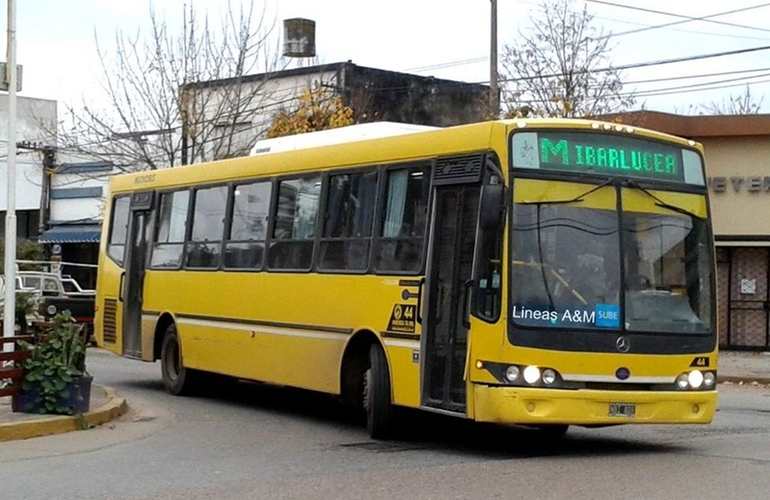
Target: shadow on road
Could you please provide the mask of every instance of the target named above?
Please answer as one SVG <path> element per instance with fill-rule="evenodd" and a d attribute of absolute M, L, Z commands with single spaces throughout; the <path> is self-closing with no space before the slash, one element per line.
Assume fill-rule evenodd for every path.
<path fill-rule="evenodd" d="M 615 455 L 681 452 L 684 445 L 651 443 L 634 439 L 600 436 L 586 436 L 592 431 L 578 432 L 572 430 L 562 437 L 554 437 L 538 430 L 524 427 L 483 424 L 424 411 L 403 409 L 398 412 L 399 424 L 396 440 L 384 442 L 360 439 L 362 429 L 365 425 L 365 418 L 361 411 L 355 411 L 329 395 L 294 388 L 242 381 L 238 382 L 222 377 L 212 377 L 211 381 L 201 390 L 200 397 L 256 411 L 273 413 L 307 421 L 308 425 L 329 426 L 350 430 L 352 440 L 342 446 L 370 450 L 376 453 L 401 452 L 421 449 L 426 450 L 459 452 L 496 459 L 521 459 L 537 457 Z M 162 382 L 137 381 L 129 385 L 155 391 L 163 392 Z"/>

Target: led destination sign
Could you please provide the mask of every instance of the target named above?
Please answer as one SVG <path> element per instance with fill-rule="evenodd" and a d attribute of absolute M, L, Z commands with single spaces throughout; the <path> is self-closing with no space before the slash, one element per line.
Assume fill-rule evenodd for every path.
<path fill-rule="evenodd" d="M 683 148 L 630 136 L 599 133 L 568 131 L 541 131 L 514 134 L 512 143 L 514 167 L 518 167 L 591 173 L 606 175 L 627 176 L 678 182 L 686 182 L 686 167 L 683 163 Z"/>

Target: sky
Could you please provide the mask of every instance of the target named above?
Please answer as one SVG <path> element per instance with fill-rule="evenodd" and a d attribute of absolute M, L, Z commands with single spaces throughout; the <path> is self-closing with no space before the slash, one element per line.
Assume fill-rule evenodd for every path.
<path fill-rule="evenodd" d="M 702 58 L 688 62 L 648 65 L 623 71 L 624 91 L 637 93 L 636 108 L 688 114 L 698 112 L 698 106 L 713 103 L 743 94 L 748 83 L 755 101 L 762 99 L 762 112 L 770 113 L 770 1 L 754 0 L 717 1 L 713 0 L 574 0 L 577 7 L 587 6 L 597 27 L 614 34 L 609 55 L 614 66 L 633 65 L 767 47 L 762 50 L 721 57 Z M 275 25 L 273 35 L 280 44 L 284 19 L 299 17 L 315 20 L 318 63 L 330 63 L 350 60 L 357 65 L 447 79 L 488 83 L 490 72 L 490 0 L 389 0 L 384 3 L 364 0 L 254 0 L 257 9 L 265 8 L 264 22 Z M 226 4 L 225 0 L 16 0 L 17 16 L 16 28 L 17 62 L 23 66 L 23 89 L 18 95 L 50 99 L 75 104 L 97 98 L 103 77 L 95 39 L 106 54 L 113 50 L 116 32 L 141 35 L 147 32 L 150 5 L 173 23 L 180 18 L 183 6 L 193 1 L 199 9 L 210 9 L 210 15 L 218 16 Z M 527 29 L 539 0 L 498 0 L 498 52 L 506 44 L 512 44 Z M 691 21 L 656 29 L 650 27 L 752 7 L 756 8 L 703 20 Z M 1 9 L 0 23 L 7 28 L 6 9 Z M 0 50 L 6 51 L 6 37 L 1 37 Z"/>

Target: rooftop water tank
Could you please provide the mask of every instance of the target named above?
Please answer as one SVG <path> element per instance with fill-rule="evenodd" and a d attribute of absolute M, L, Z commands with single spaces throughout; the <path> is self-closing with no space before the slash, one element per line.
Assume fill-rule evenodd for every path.
<path fill-rule="evenodd" d="M 313 57 L 316 55 L 315 42 L 315 21 L 301 18 L 284 19 L 284 44 L 283 55 L 289 57 Z"/>

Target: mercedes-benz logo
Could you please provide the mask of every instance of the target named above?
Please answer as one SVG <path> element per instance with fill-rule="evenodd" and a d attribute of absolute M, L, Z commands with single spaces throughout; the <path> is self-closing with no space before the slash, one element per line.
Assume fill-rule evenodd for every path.
<path fill-rule="evenodd" d="M 616 346 L 619 352 L 623 352 L 624 353 L 629 351 L 630 347 L 630 341 L 625 337 L 621 336 L 617 338 L 616 342 Z"/>

